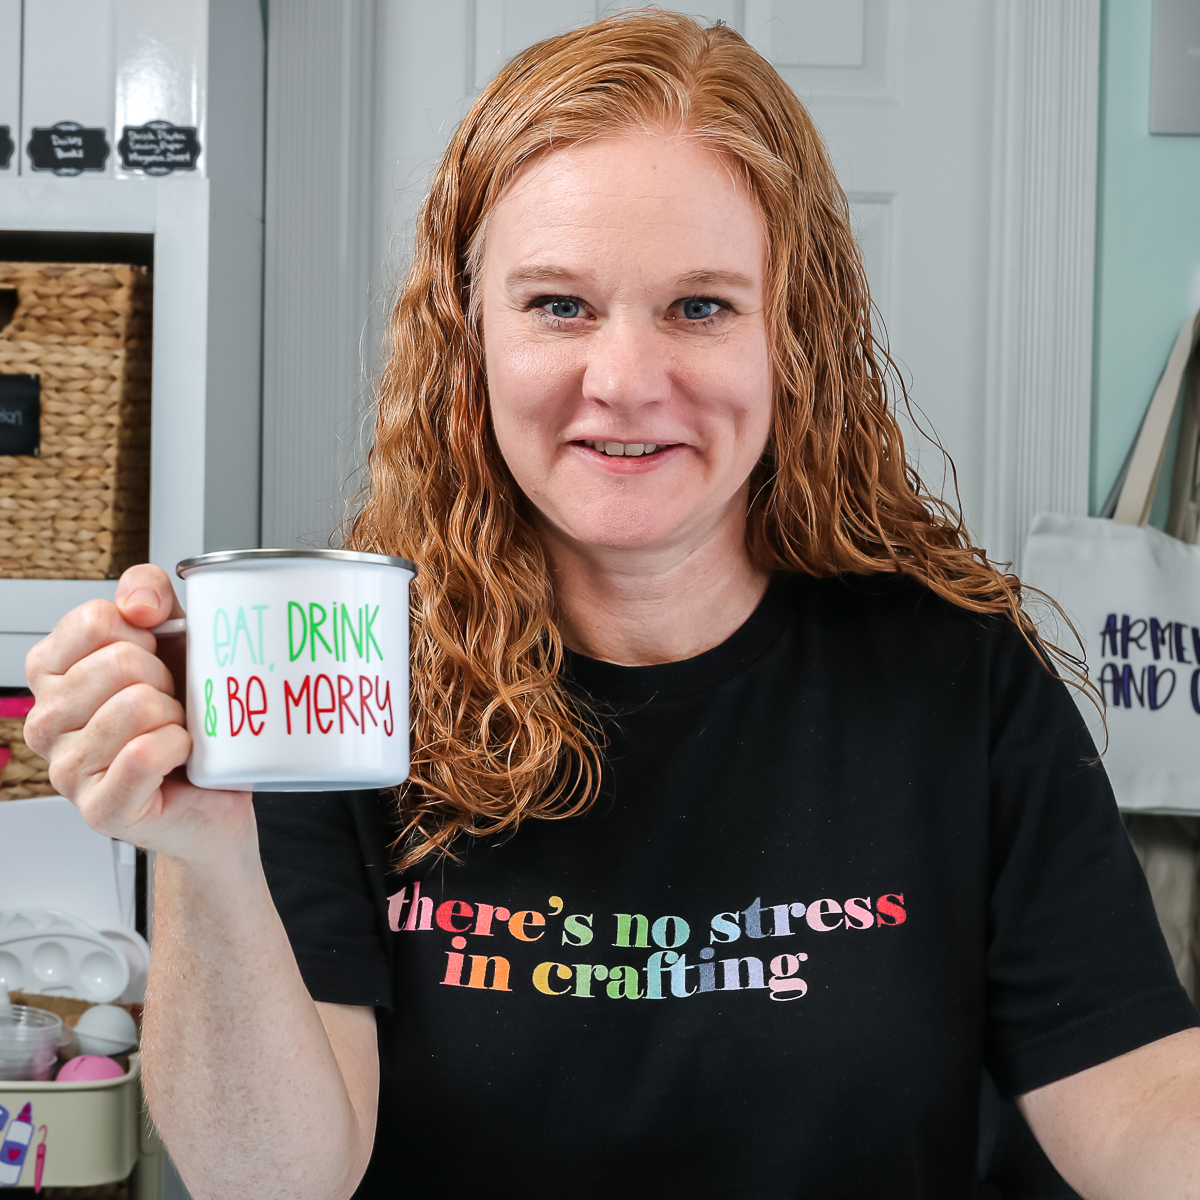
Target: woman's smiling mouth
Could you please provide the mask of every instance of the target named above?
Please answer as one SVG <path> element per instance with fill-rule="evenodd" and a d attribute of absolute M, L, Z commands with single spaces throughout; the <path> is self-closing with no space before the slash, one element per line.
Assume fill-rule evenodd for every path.
<path fill-rule="evenodd" d="M 665 444 L 657 443 L 623 443 L 608 441 L 582 439 L 581 444 L 611 457 L 637 457 L 653 454 L 662 449 L 670 448 Z"/>

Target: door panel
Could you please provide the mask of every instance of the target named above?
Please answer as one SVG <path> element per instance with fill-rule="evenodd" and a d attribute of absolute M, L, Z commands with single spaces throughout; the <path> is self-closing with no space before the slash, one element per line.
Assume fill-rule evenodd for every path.
<path fill-rule="evenodd" d="M 984 385 L 990 178 L 993 0 L 721 0 L 672 7 L 737 28 L 780 72 L 808 108 L 825 138 L 847 197 L 886 339 L 921 412 L 956 460 L 968 522 L 979 528 L 983 493 Z M 536 40 L 625 5 L 583 0 L 442 0 L 435 6 L 411 0 L 380 0 L 378 132 L 380 175 L 376 190 L 376 259 L 387 266 L 376 281 L 377 313 L 382 314 L 411 237 L 411 224 L 429 170 L 471 98 L 512 54 Z M 911 438 L 910 453 L 929 473 L 931 486 L 942 485 L 941 456 Z"/>

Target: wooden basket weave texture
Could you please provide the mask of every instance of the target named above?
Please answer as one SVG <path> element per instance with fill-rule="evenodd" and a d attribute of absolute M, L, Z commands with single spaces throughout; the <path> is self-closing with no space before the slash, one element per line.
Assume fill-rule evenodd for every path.
<path fill-rule="evenodd" d="M 0 288 L 17 289 L 18 304 L 11 322 L 0 333 L 0 374 L 37 374 L 41 381 L 41 456 L 0 456 L 0 578 L 113 578 L 128 566 L 148 558 L 150 428 L 150 343 L 151 279 L 146 268 L 103 264 L 0 263 Z"/>
<path fill-rule="evenodd" d="M 49 778 L 47 762 L 27 746 L 23 738 L 24 718 L 0 718 L 0 748 L 10 750 L 10 756 L 0 769 L 0 801 L 23 799 L 58 794 Z"/>

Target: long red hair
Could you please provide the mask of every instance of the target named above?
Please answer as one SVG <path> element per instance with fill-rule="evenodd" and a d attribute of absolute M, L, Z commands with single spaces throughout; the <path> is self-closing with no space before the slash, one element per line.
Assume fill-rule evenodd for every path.
<path fill-rule="evenodd" d="M 368 495 L 346 538 L 353 548 L 405 555 L 418 563 L 412 614 L 412 775 L 400 794 L 407 822 L 406 864 L 447 846 L 459 835 L 512 831 L 523 819 L 571 816 L 589 803 L 598 787 L 601 746 L 598 724 L 562 680 L 563 651 L 547 560 L 491 432 L 474 290 L 488 214 L 515 175 L 534 157 L 585 139 L 649 129 L 686 132 L 702 140 L 739 172 L 762 212 L 767 233 L 766 306 L 776 385 L 773 424 L 765 454 L 751 479 L 747 535 L 751 558 L 763 569 L 828 575 L 885 572 L 913 575 L 945 599 L 978 613 L 1005 614 L 1035 641 L 1016 577 L 1002 572 L 975 546 L 956 511 L 927 489 L 908 462 L 890 391 L 896 373 L 873 331 L 871 300 L 845 199 L 817 130 L 789 86 L 735 31 L 662 10 L 636 10 L 545 40 L 515 57 L 480 94 L 456 131 L 436 171 L 418 219 L 413 260 L 391 320 L 391 356 L 381 381 Z"/>

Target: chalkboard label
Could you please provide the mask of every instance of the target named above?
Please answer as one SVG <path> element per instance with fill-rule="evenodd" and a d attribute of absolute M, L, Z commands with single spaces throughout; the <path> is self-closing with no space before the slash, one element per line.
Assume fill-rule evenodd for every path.
<path fill-rule="evenodd" d="M 50 171 L 61 176 L 74 176 L 86 171 L 103 171 L 110 149 L 104 128 L 87 128 L 73 122 L 60 122 L 51 127 L 34 127 L 27 148 L 33 170 Z"/>
<path fill-rule="evenodd" d="M 200 149 L 196 127 L 180 127 L 163 120 L 155 120 L 141 126 L 125 126 L 118 147 L 121 163 L 124 169 L 141 171 L 152 176 L 162 176 L 177 170 L 196 170 Z"/>
<path fill-rule="evenodd" d="M 40 452 L 40 379 L 38 375 L 20 374 L 0 374 L 0 456 L 37 456 Z"/>
<path fill-rule="evenodd" d="M 11 134 L 11 128 L 6 125 L 0 125 L 0 169 L 8 169 L 15 146 Z"/>

